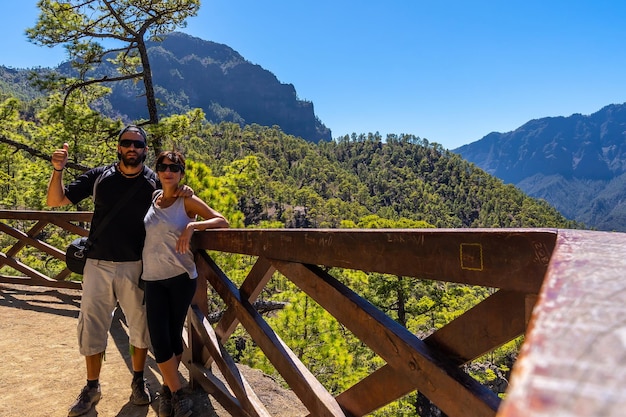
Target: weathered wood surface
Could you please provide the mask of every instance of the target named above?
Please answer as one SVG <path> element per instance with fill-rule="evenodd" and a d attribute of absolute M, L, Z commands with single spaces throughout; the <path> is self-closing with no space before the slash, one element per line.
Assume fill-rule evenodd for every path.
<path fill-rule="evenodd" d="M 293 263 L 277 262 L 276 268 L 304 291 L 389 364 L 395 371 L 397 382 L 388 387 L 391 391 L 395 391 L 394 386 L 408 380 L 413 387 L 424 394 L 448 415 L 474 417 L 493 415 L 498 408 L 499 402 L 496 396 L 461 370 L 441 351 L 431 348 L 410 332 L 332 277 L 317 267 Z M 386 399 L 390 402 L 396 399 L 385 394 Z M 351 403 L 360 398 L 345 398 Z"/>
<path fill-rule="evenodd" d="M 626 234 L 568 230 L 512 230 L 354 231 L 298 231 L 255 231 L 251 234 L 232 230 L 225 233 L 201 235 L 203 243 L 212 249 L 251 254 L 288 261 L 336 266 L 438 279 L 506 289 L 498 297 L 490 297 L 455 324 L 451 323 L 425 341 L 451 353 L 450 359 L 462 362 L 517 333 L 532 318 L 521 355 L 516 364 L 510 388 L 497 416 L 622 416 L 626 407 L 626 368 L 624 364 L 626 332 L 622 327 L 626 311 L 626 281 L 623 277 L 626 266 Z M 353 387 L 362 396 L 369 393 L 367 401 L 379 405 L 387 401 L 382 387 L 395 389 L 399 395 L 411 391 L 411 383 L 404 379 L 405 387 L 397 384 L 398 375 L 388 364 L 372 376 Z M 348 255 L 356 247 L 368 257 L 357 267 Z M 464 245 L 478 255 L 464 258 L 461 249 Z M 370 408 L 353 402 L 355 415 Z M 337 396 L 341 404 L 349 404 L 347 392 Z M 381 249 L 386 243 L 395 249 Z M 470 346 L 462 347 L 464 339 Z M 427 265 L 421 257 L 429 258 Z"/>
<path fill-rule="evenodd" d="M 239 371 L 234 361 L 218 341 L 214 330 L 209 323 L 202 311 L 196 306 L 192 306 L 188 317 L 193 325 L 192 327 L 198 331 L 202 345 L 208 349 L 209 353 L 217 365 L 228 384 L 236 399 L 229 399 L 229 401 L 237 402 L 239 408 L 246 412 L 246 414 L 252 417 L 271 417 L 253 390 Z M 223 396 L 231 395 L 229 391 L 213 384 L 210 392 L 221 391 Z M 192 363 L 190 367 L 203 371 L 202 367 L 197 364 Z M 198 380 L 197 374 L 194 374 L 196 380 Z M 206 383 L 210 382 L 207 377 Z"/>
<path fill-rule="evenodd" d="M 626 233 L 559 230 L 557 244 L 519 357 L 516 363 L 509 388 L 498 417 L 622 417 L 626 415 Z"/>
<path fill-rule="evenodd" d="M 217 273 L 210 276 L 210 283 L 220 296 L 234 312 L 240 322 L 272 363 L 309 411 L 315 416 L 324 417 L 346 417 L 335 399 L 323 386 L 251 305 L 247 299 L 242 297 L 240 292 L 228 278 L 219 269 L 208 255 L 204 254 L 202 258 Z"/>
<path fill-rule="evenodd" d="M 532 293 L 537 293 L 542 283 L 558 233 L 553 229 L 387 229 L 365 230 L 340 229 L 230 229 L 217 232 L 209 231 L 197 235 L 198 246 L 203 248 L 265 257 L 271 259 L 308 264 L 321 265 L 475 285 Z"/>

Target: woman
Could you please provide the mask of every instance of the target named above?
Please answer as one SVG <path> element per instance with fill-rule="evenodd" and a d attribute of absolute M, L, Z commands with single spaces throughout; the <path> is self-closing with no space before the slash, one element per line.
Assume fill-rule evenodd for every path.
<path fill-rule="evenodd" d="M 154 192 L 152 202 L 144 219 L 146 238 L 143 251 L 144 267 L 142 277 L 145 282 L 145 296 L 148 326 L 155 359 L 163 378 L 163 386 L 160 398 L 159 417 L 170 417 L 174 410 L 174 417 L 187 417 L 191 415 L 193 403 L 190 398 L 184 396 L 181 391 L 182 385 L 178 375 L 178 368 L 183 350 L 182 331 L 187 311 L 195 292 L 197 273 L 193 254 L 190 249 L 190 242 L 194 231 L 212 228 L 227 228 L 230 224 L 222 215 L 196 196 L 186 197 L 178 197 L 174 195 L 184 174 L 185 168 L 185 160 L 181 153 L 174 151 L 164 151 L 159 154 L 156 163 L 156 171 L 163 188 Z M 205 220 L 198 221 L 197 216 Z"/>

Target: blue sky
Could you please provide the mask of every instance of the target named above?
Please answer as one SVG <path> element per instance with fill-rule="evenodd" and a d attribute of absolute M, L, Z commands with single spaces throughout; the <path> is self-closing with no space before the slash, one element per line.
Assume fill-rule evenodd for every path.
<path fill-rule="evenodd" d="M 413 134 L 452 149 L 478 140 L 492 131 L 508 132 L 533 119 L 552 116 L 568 116 L 574 113 L 591 114 L 610 104 L 626 102 L 626 2 L 617 1 L 509 0 L 505 1 L 425 0 L 358 1 L 354 0 L 275 0 L 264 2 L 256 0 L 204 0 L 199 13 L 181 31 L 200 38 L 228 45 L 248 60 L 274 73 L 281 82 L 294 84 L 299 98 L 314 102 L 316 114 L 336 138 L 350 133 Z M 18 68 L 54 66 L 64 60 L 64 50 L 38 47 L 26 41 L 24 30 L 35 24 L 38 13 L 35 1 L 13 1 L 4 3 L 0 21 L 0 65 Z"/>

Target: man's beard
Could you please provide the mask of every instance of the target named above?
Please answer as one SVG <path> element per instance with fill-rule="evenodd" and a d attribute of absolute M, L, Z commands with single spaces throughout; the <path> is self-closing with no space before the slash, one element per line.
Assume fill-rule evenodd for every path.
<path fill-rule="evenodd" d="M 130 167 L 136 167 L 141 165 L 143 161 L 143 156 L 139 154 L 136 155 L 138 156 L 132 157 L 134 156 L 129 157 L 125 155 L 122 154 L 121 159 L 122 162 L 125 166 Z"/>

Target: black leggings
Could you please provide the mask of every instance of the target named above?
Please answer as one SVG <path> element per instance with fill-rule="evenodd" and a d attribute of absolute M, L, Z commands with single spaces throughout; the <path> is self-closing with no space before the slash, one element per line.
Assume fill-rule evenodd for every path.
<path fill-rule="evenodd" d="M 153 281 L 145 281 L 145 294 L 148 328 L 156 362 L 161 363 L 165 362 L 172 357 L 182 354 L 183 350 L 182 331 L 188 308 L 194 295 L 197 283 L 197 279 L 189 279 L 189 274 L 185 273 L 165 280 Z"/>

